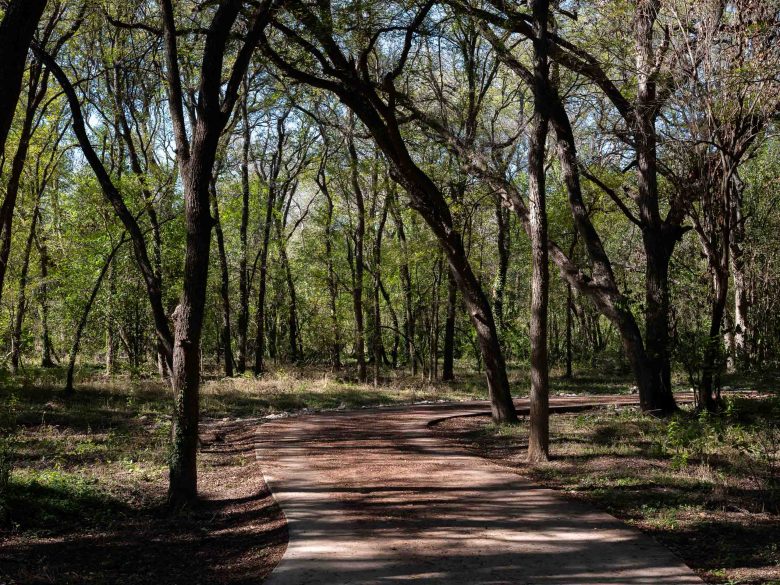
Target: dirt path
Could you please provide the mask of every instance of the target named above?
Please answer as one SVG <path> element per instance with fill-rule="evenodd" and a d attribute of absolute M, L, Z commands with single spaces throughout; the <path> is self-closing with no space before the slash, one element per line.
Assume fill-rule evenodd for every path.
<path fill-rule="evenodd" d="M 609 515 L 529 483 L 510 472 L 435 437 L 426 426 L 431 420 L 485 411 L 484 402 L 323 414 L 284 419 L 265 424 L 259 429 L 257 454 L 269 485 L 288 518 L 289 546 L 282 561 L 265 585 L 358 585 L 414 581 L 447 585 L 506 584 L 675 584 L 702 583 L 693 572 L 661 545 Z M 554 399 L 556 408 L 584 408 L 582 399 Z M 593 398 L 598 404 L 635 402 L 634 396 Z"/>

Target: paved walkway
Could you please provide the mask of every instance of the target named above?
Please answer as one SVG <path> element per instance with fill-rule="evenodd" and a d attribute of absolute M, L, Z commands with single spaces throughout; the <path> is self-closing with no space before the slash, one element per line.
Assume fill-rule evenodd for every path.
<path fill-rule="evenodd" d="M 484 402 L 453 405 L 431 405 L 310 415 L 268 422 L 259 428 L 257 454 L 269 485 L 286 514 L 289 526 L 289 546 L 283 559 L 265 585 L 360 585 L 416 582 L 441 585 L 560 584 L 682 585 L 703 582 L 666 548 L 609 515 L 528 482 L 513 473 L 434 436 L 427 428 L 429 420 L 484 411 Z M 579 401 L 556 399 L 555 406 L 575 406 Z M 613 400 L 628 403 L 633 397 L 619 397 Z M 612 403 L 612 396 L 598 400 Z"/>

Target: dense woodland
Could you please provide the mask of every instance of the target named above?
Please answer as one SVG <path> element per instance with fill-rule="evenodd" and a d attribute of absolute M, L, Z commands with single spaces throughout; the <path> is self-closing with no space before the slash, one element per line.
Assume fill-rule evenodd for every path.
<path fill-rule="evenodd" d="M 674 390 L 694 391 L 698 409 L 719 410 L 723 372 L 766 371 L 780 360 L 780 136 L 780 4 L 775 0 L 593 0 L 338 2 L 207 0 L 11 0 L 0 3 L 0 194 L 0 333 L 5 368 L 12 372 L 59 366 L 68 370 L 62 393 L 79 393 L 79 370 L 102 367 L 106 375 L 159 376 L 173 389 L 173 422 L 169 498 L 177 506 L 195 498 L 199 387 L 204 376 L 262 376 L 270 368 L 318 365 L 379 386 L 397 371 L 444 382 L 472 370 L 483 372 L 496 422 L 516 420 L 507 369 L 531 371 L 531 460 L 547 459 L 549 371 L 571 378 L 579 366 L 630 376 L 644 411 L 659 417 L 676 411 Z"/>

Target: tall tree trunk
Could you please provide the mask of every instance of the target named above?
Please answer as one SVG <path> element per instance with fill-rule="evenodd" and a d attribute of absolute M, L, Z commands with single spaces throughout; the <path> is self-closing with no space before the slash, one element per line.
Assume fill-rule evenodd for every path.
<path fill-rule="evenodd" d="M 352 134 L 350 133 L 348 144 L 351 164 L 351 173 L 352 187 L 357 210 L 357 224 L 354 235 L 353 278 L 353 306 L 356 328 L 355 349 L 358 371 L 358 380 L 362 383 L 367 382 L 367 372 L 365 356 L 365 331 L 363 314 L 364 254 L 365 226 L 365 217 L 366 213 L 363 192 L 359 182 L 358 156 L 356 151 Z"/>
<path fill-rule="evenodd" d="M 222 302 L 222 313 L 221 334 L 222 346 L 224 350 L 224 372 L 226 377 L 234 377 L 233 362 L 231 320 L 231 311 L 229 289 L 229 271 L 224 238 L 219 211 L 218 198 L 215 180 L 210 180 L 210 187 L 211 203 L 220 267 L 220 295 Z"/>
<path fill-rule="evenodd" d="M 247 250 L 248 226 L 250 205 L 249 162 L 249 155 L 251 140 L 251 131 L 249 123 L 248 106 L 248 84 L 245 78 L 244 83 L 244 89 L 241 101 L 241 108 L 243 123 L 243 136 L 241 170 L 242 184 L 242 207 L 239 234 L 239 307 L 237 327 L 238 346 L 237 351 L 237 362 L 236 366 L 239 374 L 243 374 L 246 370 L 249 314 L 249 288 Z"/>
<path fill-rule="evenodd" d="M 23 322 L 27 306 L 26 291 L 28 278 L 30 259 L 38 221 L 40 205 L 40 194 L 32 214 L 30 228 L 24 250 L 19 281 L 19 287 L 16 312 L 12 335 L 12 342 L 11 365 L 12 372 L 17 373 L 20 363 Z"/>
<path fill-rule="evenodd" d="M 744 252 L 741 239 L 743 239 L 741 228 L 732 236 L 731 253 L 734 288 L 733 348 L 733 355 L 732 359 L 734 369 L 746 368 L 750 363 L 750 354 L 748 349 L 747 340 L 751 338 L 751 333 L 749 327 L 749 311 L 750 305 L 746 280 Z M 738 217 L 737 222 L 741 226 L 742 218 Z"/>
<path fill-rule="evenodd" d="M 64 392 L 66 396 L 72 395 L 74 391 L 74 376 L 75 364 L 83 333 L 87 323 L 90 312 L 101 286 L 103 280 L 117 252 L 127 239 L 124 233 L 119 241 L 112 249 L 106 258 L 91 291 L 84 308 L 80 319 L 77 325 L 72 346 L 69 355 Z"/>
<path fill-rule="evenodd" d="M 573 316 L 573 294 L 571 284 L 566 283 L 567 293 L 566 308 L 565 356 L 565 378 L 570 380 L 573 376 L 573 369 L 572 364 L 573 354 L 572 350 Z"/>
<path fill-rule="evenodd" d="M 258 376 L 264 373 L 264 361 L 266 346 L 265 333 L 267 284 L 268 274 L 268 256 L 271 228 L 273 220 L 273 214 L 275 203 L 275 190 L 272 185 L 268 190 L 263 226 L 259 261 L 260 265 L 256 314 L 256 335 L 254 369 L 254 373 Z"/>
<path fill-rule="evenodd" d="M 197 498 L 197 456 L 201 362 L 200 345 L 208 279 L 209 258 L 213 220 L 209 212 L 210 200 L 209 187 L 221 135 L 230 118 L 254 50 L 267 22 L 267 5 L 263 4 L 254 9 L 225 84 L 223 66 L 231 31 L 243 7 L 241 0 L 226 0 L 217 6 L 205 38 L 198 93 L 197 118 L 190 124 L 191 138 L 184 114 L 184 95 L 177 42 L 177 34 L 172 0 L 161 0 L 169 106 L 183 190 L 186 239 L 182 294 L 174 315 L 175 329 L 172 365 L 172 384 L 174 396 L 174 408 L 169 476 L 169 503 L 176 508 L 192 503 Z"/>
<path fill-rule="evenodd" d="M 728 284 L 729 276 L 728 271 L 722 264 L 720 269 L 713 272 L 712 277 L 713 296 L 712 294 L 709 335 L 705 351 L 698 400 L 699 407 L 713 412 L 718 406 L 714 395 L 714 383 L 717 372 L 720 349 L 722 343 L 721 330 L 728 297 Z M 726 252 L 725 266 L 728 266 L 728 258 Z M 729 248 L 724 244 L 725 250 Z"/>
<path fill-rule="evenodd" d="M 495 204 L 495 209 L 498 232 L 498 255 L 499 263 L 493 293 L 493 302 L 495 310 L 497 323 L 500 329 L 504 329 L 504 300 L 510 256 L 510 231 L 508 210 L 503 207 L 500 197 L 496 197 Z"/>
<path fill-rule="evenodd" d="M 296 364 L 302 356 L 299 356 L 299 334 L 297 304 L 297 294 L 291 265 L 287 251 L 286 244 L 286 239 L 281 221 L 277 217 L 276 226 L 279 250 L 280 263 L 284 271 L 286 284 L 288 293 L 288 332 L 289 354 L 289 361 Z"/>
<path fill-rule="evenodd" d="M 457 309 L 457 283 L 451 270 L 448 270 L 447 305 L 447 311 L 445 323 L 443 352 L 442 377 L 442 381 L 451 381 L 455 379 L 454 372 L 455 332 Z"/>
<path fill-rule="evenodd" d="M 34 121 L 41 101 L 48 87 L 48 73 L 42 73 L 41 68 L 37 66 L 31 70 L 24 116 L 17 146 L 12 162 L 10 174 L 7 181 L 5 195 L 0 212 L 0 299 L 2 295 L 5 276 L 9 262 L 12 239 L 12 230 L 15 208 L 21 185 L 21 181 L 32 137 L 34 133 Z"/>
<path fill-rule="evenodd" d="M 381 274 L 381 263 L 383 235 L 391 202 L 393 198 L 393 193 L 386 193 L 379 219 L 376 226 L 375 232 L 372 263 L 373 267 L 372 275 L 373 279 L 373 314 L 372 347 L 374 366 L 373 377 L 375 386 L 379 385 L 381 374 L 382 352 L 383 354 L 380 298 L 382 285 Z"/>
<path fill-rule="evenodd" d="M 3 65 L 0 69 L 0 153 L 4 151 L 7 138 L 13 119 L 22 86 L 23 76 L 29 48 L 37 27 L 47 3 L 46 0 L 11 0 L 6 9 L 0 28 L 0 61 Z"/>
<path fill-rule="evenodd" d="M 530 4 L 532 8 L 536 38 L 534 42 L 534 108 L 529 145 L 529 204 L 531 231 L 532 263 L 530 340 L 531 344 L 530 374 L 531 378 L 530 409 L 530 423 L 528 457 L 529 462 L 547 461 L 549 457 L 549 416 L 548 333 L 548 315 L 549 281 L 545 162 L 546 146 L 549 124 L 548 102 L 550 98 L 548 88 L 550 83 L 547 41 L 547 32 L 549 5 L 548 0 L 532 0 Z"/>
<path fill-rule="evenodd" d="M 645 285 L 645 348 L 652 368 L 660 378 L 652 397 L 652 408 L 662 413 L 673 412 L 676 408 L 672 393 L 669 328 L 669 263 L 676 238 L 671 235 L 661 218 L 659 208 L 657 146 L 655 123 L 657 108 L 657 93 L 655 77 L 655 48 L 653 44 L 653 27 L 660 5 L 660 0 L 639 0 L 636 5 L 635 22 L 637 78 L 637 95 L 635 131 L 638 176 L 638 201 L 640 218 L 643 224 L 642 234 L 646 260 Z"/>
<path fill-rule="evenodd" d="M 37 244 L 39 256 L 41 284 L 39 288 L 39 298 L 41 310 L 41 367 L 48 368 L 55 366 L 52 357 L 52 342 L 50 337 L 49 322 L 49 293 L 48 288 L 49 284 L 48 280 L 49 276 L 48 271 L 50 261 L 48 253 L 48 247 L 45 239 L 40 220 L 39 223 L 39 235 L 37 239 Z"/>
<path fill-rule="evenodd" d="M 398 355 L 400 343 L 400 333 L 401 331 L 398 319 L 397 314 L 394 308 L 390 297 L 381 279 L 380 278 L 379 285 L 381 293 L 392 319 L 394 331 L 394 340 L 391 355 L 392 360 L 390 364 L 393 369 L 396 369 L 398 365 Z"/>
<path fill-rule="evenodd" d="M 318 172 L 317 180 L 319 187 L 326 199 L 325 249 L 327 269 L 327 284 L 329 296 L 329 305 L 332 327 L 331 336 L 332 340 L 331 347 L 331 365 L 334 370 L 339 370 L 341 366 L 340 350 L 341 346 L 340 330 L 337 310 L 338 290 L 338 283 L 334 266 L 333 251 L 333 225 L 334 203 L 327 185 L 324 162 Z"/>
<path fill-rule="evenodd" d="M 417 375 L 417 360 L 415 348 L 415 316 L 411 275 L 409 267 L 409 253 L 404 224 L 396 202 L 394 201 L 391 208 L 401 249 L 401 256 L 399 266 L 399 273 L 404 301 L 404 331 L 407 362 L 413 375 Z"/>
<path fill-rule="evenodd" d="M 116 335 L 116 328 L 114 310 L 114 299 L 116 292 L 115 263 L 112 259 L 110 264 L 108 277 L 109 281 L 108 294 L 106 301 L 106 346 L 105 369 L 106 375 L 110 377 L 114 375 L 116 366 L 116 348 L 117 344 Z"/>

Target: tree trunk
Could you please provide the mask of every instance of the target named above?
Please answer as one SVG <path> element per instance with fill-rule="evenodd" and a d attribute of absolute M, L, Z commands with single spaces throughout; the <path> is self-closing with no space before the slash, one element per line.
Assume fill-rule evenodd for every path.
<path fill-rule="evenodd" d="M 350 133 L 348 148 L 350 154 L 352 185 L 357 211 L 357 224 L 354 235 L 353 278 L 353 306 L 356 328 L 355 349 L 358 371 L 358 380 L 362 383 L 367 382 L 367 372 L 365 356 L 365 331 L 363 313 L 363 293 L 365 222 L 365 206 L 363 193 L 359 183 L 358 158 L 353 137 Z"/>
<path fill-rule="evenodd" d="M 184 115 L 184 93 L 180 68 L 176 26 L 172 0 L 161 0 L 169 106 L 183 190 L 186 239 L 182 294 L 174 315 L 175 329 L 172 365 L 172 382 L 174 402 L 168 500 L 176 509 L 191 503 L 197 498 L 197 455 L 199 412 L 199 389 L 201 373 L 201 356 L 200 345 L 208 279 L 209 258 L 213 220 L 209 213 L 210 201 L 209 187 L 221 135 L 235 106 L 241 81 L 245 76 L 253 53 L 267 21 L 265 6 L 255 8 L 225 84 L 223 66 L 231 31 L 243 7 L 241 0 L 226 0 L 217 6 L 205 38 L 197 101 L 197 117 L 190 125 L 191 138 Z"/>
<path fill-rule="evenodd" d="M 229 289 L 229 271 L 223 233 L 219 211 L 218 198 L 215 181 L 211 180 L 209 186 L 211 198 L 211 204 L 214 221 L 214 229 L 216 236 L 218 253 L 220 265 L 220 294 L 222 302 L 222 313 L 221 334 L 222 346 L 224 350 L 224 374 L 229 378 L 234 376 L 233 363 L 231 322 L 231 311 Z"/>
<path fill-rule="evenodd" d="M 8 134 L 10 130 L 22 86 L 24 72 L 29 48 L 37 27 L 47 3 L 46 0 L 11 0 L 6 9 L 0 28 L 0 61 L 3 65 L 0 69 L 0 153 L 4 152 Z"/>
<path fill-rule="evenodd" d="M 565 342 L 566 346 L 565 377 L 567 379 L 572 379 L 573 375 L 572 359 L 573 357 L 572 353 L 573 313 L 573 296 L 571 284 L 566 283 L 567 290 L 566 311 L 566 329 Z"/>
<path fill-rule="evenodd" d="M 22 333 L 24 316 L 27 307 L 26 294 L 30 259 L 38 221 L 40 204 L 40 194 L 33 211 L 30 227 L 23 254 L 21 270 L 19 281 L 19 287 L 16 312 L 12 335 L 11 369 L 13 373 L 17 373 L 20 363 Z"/>
<path fill-rule="evenodd" d="M 75 363 L 84 329 L 86 326 L 90 312 L 101 286 L 103 280 L 117 252 L 126 240 L 126 234 L 123 234 L 121 239 L 113 248 L 106 258 L 91 291 L 79 322 L 76 328 L 74 339 L 69 356 L 64 392 L 66 396 L 72 395 L 74 391 L 73 381 L 74 377 Z"/>
<path fill-rule="evenodd" d="M 109 272 L 108 276 L 109 280 L 108 297 L 106 300 L 106 346 L 105 371 L 107 376 L 113 376 L 115 372 L 116 362 L 116 345 L 117 347 L 115 319 L 113 307 L 116 290 L 115 267 L 115 262 L 112 260 L 109 267 Z"/>
<path fill-rule="evenodd" d="M 508 211 L 502 206 L 500 197 L 496 197 L 495 206 L 496 217 L 498 232 L 498 255 L 499 263 L 493 293 L 493 301 L 498 325 L 500 329 L 504 329 L 504 320 L 505 316 L 504 305 L 504 300 L 510 256 L 510 231 Z"/>
<path fill-rule="evenodd" d="M 734 285 L 734 308 L 733 331 L 734 361 L 735 369 L 746 368 L 750 363 L 750 355 L 748 349 L 747 341 L 751 336 L 749 328 L 749 309 L 750 305 L 745 274 L 745 263 L 741 243 L 732 245 L 732 265 Z"/>
<path fill-rule="evenodd" d="M 251 138 L 248 110 L 248 84 L 245 78 L 244 83 L 244 90 L 241 102 L 241 109 L 243 121 L 243 136 L 241 170 L 242 184 L 242 206 L 239 235 L 239 308 L 237 326 L 237 333 L 238 341 L 236 366 L 239 374 L 243 374 L 246 370 L 248 335 L 249 309 L 249 288 L 247 250 L 248 227 L 250 206 L 249 157 Z"/>
<path fill-rule="evenodd" d="M 409 254 L 404 225 L 400 212 L 394 200 L 391 208 L 401 249 L 399 272 L 404 301 L 404 320 L 403 329 L 405 338 L 406 356 L 412 375 L 417 375 L 417 361 L 415 349 L 415 314 L 413 301 L 411 272 L 409 268 Z"/>
<path fill-rule="evenodd" d="M 447 313 L 445 324 L 443 352 L 442 377 L 442 381 L 451 381 L 455 379 L 454 372 L 455 334 L 457 307 L 457 283 L 451 270 L 448 270 Z"/>
<path fill-rule="evenodd" d="M 391 355 L 392 360 L 390 364 L 393 369 L 396 369 L 398 364 L 398 354 L 400 343 L 400 333 L 401 331 L 398 319 L 397 314 L 394 308 L 390 297 L 381 279 L 380 278 L 379 285 L 381 293 L 392 319 L 394 331 L 394 340 Z"/>
<path fill-rule="evenodd" d="M 217 136 L 213 148 L 204 148 L 205 152 L 191 155 L 187 162 L 181 161 L 184 192 L 186 238 L 183 291 L 178 305 L 174 313 L 175 341 L 173 352 L 172 378 L 174 395 L 174 409 L 170 463 L 169 501 L 173 507 L 180 507 L 194 501 L 197 496 L 197 453 L 199 418 L 199 392 L 201 368 L 200 345 L 207 284 L 212 222 L 209 210 L 209 187 Z"/>
<path fill-rule="evenodd" d="M 549 99 L 549 67 L 547 51 L 547 26 L 549 6 L 548 0 L 532 0 L 531 4 L 537 37 L 534 41 L 534 108 L 529 145 L 529 204 L 531 231 L 532 263 L 530 340 L 531 344 L 530 374 L 531 378 L 530 407 L 530 423 L 528 453 L 529 462 L 547 461 L 549 457 L 549 393 L 547 336 L 548 332 L 549 269 L 548 260 L 545 160 L 549 118 L 547 107 Z"/>
<path fill-rule="evenodd" d="M 638 179 L 638 195 L 639 213 L 643 226 L 642 234 L 646 260 L 645 285 L 645 349 L 652 368 L 659 379 L 652 397 L 652 409 L 664 414 L 672 412 L 677 408 L 672 394 L 669 328 L 669 264 L 675 240 L 669 233 L 660 217 L 657 169 L 657 151 L 655 122 L 657 105 L 657 93 L 654 72 L 655 49 L 653 45 L 653 24 L 656 20 L 660 4 L 659 0 L 642 0 L 637 2 L 635 19 L 637 79 L 638 84 L 635 127 Z"/>
<path fill-rule="evenodd" d="M 338 286 L 333 257 L 333 221 L 334 207 L 333 200 L 327 185 L 327 179 L 325 175 L 324 162 L 318 173 L 317 180 L 319 186 L 326 199 L 327 205 L 325 231 L 325 250 L 327 269 L 327 284 L 329 296 L 329 305 L 332 327 L 331 336 L 332 340 L 331 347 L 331 365 L 334 370 L 339 370 L 341 366 L 340 350 L 341 346 L 340 331 L 337 308 L 338 292 Z"/>
<path fill-rule="evenodd" d="M 717 409 L 717 402 L 714 395 L 714 382 L 717 375 L 718 363 L 722 341 L 721 336 L 721 330 L 728 297 L 728 284 L 729 276 L 727 268 L 729 259 L 725 257 L 725 264 L 713 272 L 712 277 L 713 294 L 712 298 L 709 334 L 705 350 L 701 382 L 699 390 L 698 406 L 711 412 Z M 729 249 L 724 243 L 724 250 Z"/>
<path fill-rule="evenodd" d="M 297 307 L 297 295 L 291 266 L 286 247 L 286 240 L 281 222 L 278 218 L 276 224 L 279 250 L 280 263 L 284 271 L 288 294 L 288 327 L 289 361 L 296 364 L 299 360 L 299 333 Z"/>
<path fill-rule="evenodd" d="M 54 366 L 52 358 L 52 345 L 49 328 L 49 318 L 48 271 L 50 261 L 49 258 L 47 245 L 41 228 L 37 241 L 39 255 L 41 284 L 39 288 L 39 298 L 41 309 L 41 366 L 44 368 L 50 368 Z"/>
<path fill-rule="evenodd" d="M 258 376 L 264 373 L 265 341 L 266 303 L 268 268 L 267 262 L 271 228 L 275 203 L 275 192 L 274 188 L 269 188 L 266 203 L 265 216 L 262 231 L 262 237 L 260 253 L 260 267 L 256 313 L 256 324 L 257 334 L 255 346 L 254 374 Z"/>
<path fill-rule="evenodd" d="M 382 357 L 383 352 L 380 298 L 382 284 L 381 277 L 381 259 L 383 235 L 389 209 L 393 196 L 388 193 L 385 197 L 380 216 L 375 232 L 373 252 L 373 315 L 372 348 L 374 364 L 373 372 L 374 386 L 378 386 L 380 382 Z"/>

